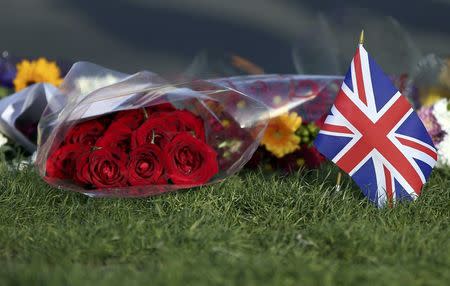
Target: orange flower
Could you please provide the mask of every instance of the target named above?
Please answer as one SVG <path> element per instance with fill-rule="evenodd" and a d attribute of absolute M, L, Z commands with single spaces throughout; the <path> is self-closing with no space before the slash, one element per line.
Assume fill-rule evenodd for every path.
<path fill-rule="evenodd" d="M 285 155 L 291 153 L 300 148 L 299 144 L 301 140 L 295 133 L 300 126 L 302 122 L 301 117 L 295 112 L 290 112 L 292 113 L 287 113 L 272 119 L 270 121 L 261 142 L 261 144 L 265 146 L 265 148 L 276 156 L 276 157 L 281 158 Z"/>

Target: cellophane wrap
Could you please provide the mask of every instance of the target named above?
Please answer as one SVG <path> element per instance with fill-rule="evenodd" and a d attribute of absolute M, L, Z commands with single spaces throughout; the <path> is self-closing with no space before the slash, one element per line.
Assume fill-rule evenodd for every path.
<path fill-rule="evenodd" d="M 36 150 L 37 130 L 37 126 L 42 114 L 48 103 L 57 99 L 54 98 L 62 96 L 59 91 L 55 86 L 49 84 L 39 83 L 31 86 L 12 95 L 6 97 L 0 100 L 0 132 L 7 136 L 19 145 L 24 147 L 28 152 L 32 153 Z"/>
<path fill-rule="evenodd" d="M 317 120 L 329 109 L 342 77 L 282 75 L 246 76 L 193 81 L 172 84 L 155 74 L 146 71 L 131 75 L 116 72 L 90 63 L 76 63 L 68 73 L 58 91 L 58 96 L 51 97 L 38 125 L 38 147 L 36 164 L 40 174 L 48 183 L 56 187 L 80 192 L 92 196 L 140 197 L 204 185 L 220 181 L 240 170 L 250 159 L 259 145 L 269 120 L 287 112 L 296 111 L 307 120 Z"/>
<path fill-rule="evenodd" d="M 265 104 L 269 109 L 270 118 L 273 118 L 288 112 L 295 112 L 302 117 L 305 122 L 312 122 L 318 120 L 329 111 L 340 88 L 343 78 L 342 76 L 308 75 L 289 75 L 268 74 L 264 75 L 241 76 L 215 79 L 209 81 L 220 84 L 226 87 L 229 87 L 244 93 L 250 97 Z"/>
<path fill-rule="evenodd" d="M 40 120 L 37 157 L 36 164 L 40 174 L 48 183 L 56 187 L 80 192 L 92 196 L 146 196 L 213 183 L 222 180 L 240 170 L 251 157 L 258 145 L 269 119 L 268 109 L 263 103 L 237 91 L 212 82 L 198 81 L 176 84 L 170 84 L 151 72 L 142 72 L 129 76 L 111 71 L 89 63 L 77 63 L 69 72 L 60 89 L 63 95 L 50 101 Z M 107 145 L 125 134 L 129 137 L 119 144 Z M 235 101 L 245 105 L 245 109 L 236 108 Z M 138 118 L 143 122 L 124 120 Z"/>

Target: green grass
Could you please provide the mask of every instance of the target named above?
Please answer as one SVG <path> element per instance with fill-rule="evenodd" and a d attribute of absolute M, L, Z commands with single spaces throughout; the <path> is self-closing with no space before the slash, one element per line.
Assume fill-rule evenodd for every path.
<path fill-rule="evenodd" d="M 377 209 L 364 200 L 349 179 L 345 177 L 342 191 L 337 193 L 332 190 L 337 170 L 328 168 L 289 176 L 264 176 L 258 172 L 245 172 L 213 186 L 144 199 L 94 199 L 48 187 L 33 171 L 15 172 L 0 164 L 0 285 L 258 285 L 448 285 L 450 278 L 450 230 L 450 176 L 442 172 L 435 172 L 421 197 L 414 203 L 400 205 L 393 209 Z"/>

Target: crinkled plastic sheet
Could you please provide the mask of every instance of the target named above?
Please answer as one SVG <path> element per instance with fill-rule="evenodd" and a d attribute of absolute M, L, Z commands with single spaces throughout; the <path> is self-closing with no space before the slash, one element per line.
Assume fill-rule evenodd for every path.
<path fill-rule="evenodd" d="M 80 63 L 75 66 L 63 83 L 61 89 L 63 93 L 68 95 L 66 102 L 51 102 L 45 111 L 39 124 L 39 135 L 37 163 L 40 175 L 48 182 L 57 187 L 77 191 L 94 196 L 146 196 L 195 186 L 197 185 L 177 185 L 173 184 L 161 185 L 132 186 L 104 189 L 88 189 L 82 188 L 69 180 L 56 180 L 48 178 L 46 172 L 46 162 L 53 151 L 63 142 L 68 130 L 77 124 L 83 121 L 119 111 L 137 109 L 154 106 L 164 103 L 170 103 L 179 110 L 188 110 L 201 118 L 205 124 L 207 144 L 214 148 L 218 155 L 219 172 L 208 183 L 220 181 L 240 170 L 250 158 L 256 149 L 263 134 L 269 118 L 268 109 L 263 103 L 235 90 L 210 82 L 203 81 L 175 84 L 169 84 L 155 74 L 148 72 L 143 72 L 121 78 L 115 83 L 95 90 L 87 94 L 80 93 L 77 89 L 77 81 L 88 73 L 92 74 L 91 70 L 100 67 L 85 63 Z M 214 127 L 221 124 L 225 119 L 233 122 L 238 127 L 230 129 Z M 241 102 L 245 105 L 245 109 L 236 108 L 233 102 Z M 102 70 L 104 76 L 108 76 L 108 72 Z"/>
<path fill-rule="evenodd" d="M 302 75 L 283 75 L 271 74 L 269 75 L 258 75 L 233 77 L 209 80 L 211 81 L 239 91 L 258 101 L 264 103 L 269 109 L 270 117 L 275 117 L 287 112 L 296 112 L 307 122 L 315 121 L 328 112 L 341 85 L 343 78 L 342 76 Z"/>
<path fill-rule="evenodd" d="M 31 153 L 36 150 L 37 130 L 37 126 L 42 113 L 47 106 L 49 102 L 55 101 L 59 100 L 56 98 L 62 98 L 61 92 L 55 87 L 49 84 L 35 84 L 17 93 L 6 97 L 0 101 L 0 132 L 4 134 L 17 143 L 22 146 Z"/>

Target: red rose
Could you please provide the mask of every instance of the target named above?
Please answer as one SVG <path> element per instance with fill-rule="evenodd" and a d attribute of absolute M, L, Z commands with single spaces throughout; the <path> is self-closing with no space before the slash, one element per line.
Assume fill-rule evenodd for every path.
<path fill-rule="evenodd" d="M 105 147 L 118 148 L 127 153 L 130 147 L 130 142 L 132 131 L 129 127 L 120 122 L 113 122 L 109 127 L 102 137 L 98 139 L 95 145 L 97 147 Z"/>
<path fill-rule="evenodd" d="M 315 121 L 314 122 L 316 126 L 320 129 L 321 129 L 324 124 L 326 119 L 328 116 L 328 114 L 323 114 L 320 118 Z"/>
<path fill-rule="evenodd" d="M 89 166 L 89 162 L 90 152 L 86 152 L 82 154 L 76 159 L 76 171 L 74 174 L 73 179 L 77 184 L 82 185 L 90 185 L 92 184 L 92 180 L 90 175 Z"/>
<path fill-rule="evenodd" d="M 121 123 L 127 126 L 133 130 L 137 129 L 144 121 L 146 117 L 146 111 L 142 108 L 138 109 L 128 110 L 118 112 L 112 122 Z"/>
<path fill-rule="evenodd" d="M 167 126 L 171 129 L 174 128 L 178 131 L 192 132 L 194 136 L 198 138 L 203 141 L 205 141 L 205 131 L 203 121 L 201 118 L 186 110 L 179 110 L 174 112 L 164 113 L 160 116 L 165 122 L 165 126 Z"/>
<path fill-rule="evenodd" d="M 96 118 L 96 120 L 102 124 L 102 125 L 106 127 L 109 126 L 113 119 L 113 115 L 111 114 L 106 114 Z"/>
<path fill-rule="evenodd" d="M 171 140 L 171 138 L 179 132 L 184 131 L 191 132 L 198 138 L 205 141 L 205 134 L 204 125 L 202 119 L 187 111 L 176 111 L 172 112 L 160 112 L 152 114 L 132 135 L 131 144 L 132 148 L 145 144 L 156 144 L 161 147 Z"/>
<path fill-rule="evenodd" d="M 127 168 L 128 160 L 128 155 L 123 152 L 119 149 L 115 149 L 107 147 L 103 147 L 103 148 L 92 151 L 89 157 L 89 174 L 83 174 L 83 178 L 90 177 L 93 185 L 99 188 L 106 188 L 126 186 L 128 179 L 128 172 Z M 80 168 L 76 171 L 81 171 L 83 170 L 82 166 L 76 166 Z"/>
<path fill-rule="evenodd" d="M 199 185 L 208 182 L 212 177 L 218 173 L 218 169 L 217 154 L 214 149 L 202 141 L 196 138 L 190 132 L 182 132 L 174 137 L 164 148 L 164 158 L 166 166 L 167 177 L 171 179 L 174 184 L 191 185 Z"/>
<path fill-rule="evenodd" d="M 172 104 L 168 103 L 163 103 L 161 104 L 160 104 L 148 107 L 146 109 L 149 115 L 152 115 L 153 113 L 160 112 L 168 112 L 175 111 L 176 109 Z"/>
<path fill-rule="evenodd" d="M 48 158 L 46 164 L 46 176 L 50 178 L 67 179 L 72 178 L 76 172 L 76 162 L 77 158 L 84 154 L 89 152 L 90 147 L 82 144 L 69 144 L 61 147 L 51 154 Z"/>
<path fill-rule="evenodd" d="M 148 144 L 140 146 L 133 150 L 130 154 L 130 158 L 128 166 L 129 174 L 129 184 L 135 186 L 140 185 L 144 185 L 155 184 L 160 183 L 160 179 L 163 172 L 163 163 L 161 157 L 162 150 L 155 144 Z"/>
<path fill-rule="evenodd" d="M 90 120 L 77 124 L 70 129 L 66 136 L 65 142 L 68 144 L 74 144 L 78 143 L 90 146 L 94 145 L 99 137 L 103 134 L 105 128 L 103 124 L 96 120 Z"/>
<path fill-rule="evenodd" d="M 313 168 L 317 168 L 325 161 L 325 157 L 313 146 L 310 147 L 306 146 L 301 146 L 301 150 L 304 149 L 305 151 L 305 155 L 304 155 L 306 162 L 307 166 L 311 169 Z"/>
<path fill-rule="evenodd" d="M 152 117 L 143 123 L 138 129 L 133 132 L 131 140 L 131 148 L 133 149 L 141 145 L 150 144 L 155 144 L 162 147 L 169 142 L 171 138 L 177 131 L 175 127 L 170 125 L 166 125 L 166 123 L 163 117 Z"/>

